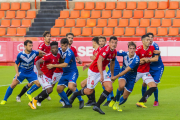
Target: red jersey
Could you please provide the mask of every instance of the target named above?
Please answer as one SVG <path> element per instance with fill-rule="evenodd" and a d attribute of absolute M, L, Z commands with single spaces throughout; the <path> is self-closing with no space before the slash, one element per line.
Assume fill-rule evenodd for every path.
<path fill-rule="evenodd" d="M 78 56 L 76 48 L 71 46 L 70 48 L 73 52 L 75 56 L 75 57 L 79 57 Z"/>
<path fill-rule="evenodd" d="M 101 47 L 98 47 L 97 49 L 93 51 L 93 55 L 96 55 L 101 49 Z"/>
<path fill-rule="evenodd" d="M 47 65 L 50 64 L 59 64 L 60 56 L 59 52 L 56 56 L 54 55 L 50 52 L 51 53 L 49 53 L 42 57 L 42 58 L 44 61 L 43 65 L 42 66 L 41 70 L 44 74 L 45 75 L 49 78 L 53 79 L 52 78 L 53 74 L 56 68 L 50 69 L 47 68 Z"/>
<path fill-rule="evenodd" d="M 139 46 L 138 46 L 136 50 L 136 54 L 138 55 L 140 59 L 143 58 L 152 58 L 153 54 L 154 49 L 155 50 L 154 46 L 148 46 L 150 47 L 146 50 L 144 50 L 143 45 Z M 138 70 L 137 68 L 137 72 L 146 73 L 144 72 L 149 72 L 150 68 L 150 63 L 146 63 L 142 65 L 139 65 Z"/>
<path fill-rule="evenodd" d="M 104 71 L 106 67 L 111 60 L 115 59 L 115 58 L 117 54 L 116 50 L 112 51 L 110 49 L 109 45 L 106 46 L 102 48 L 101 49 L 98 53 L 95 59 L 91 65 L 90 65 L 89 69 L 94 72 L 99 72 L 98 68 L 97 63 L 99 56 L 101 56 L 105 59 L 102 61 L 102 65 L 103 69 L 102 67 L 103 71 Z"/>

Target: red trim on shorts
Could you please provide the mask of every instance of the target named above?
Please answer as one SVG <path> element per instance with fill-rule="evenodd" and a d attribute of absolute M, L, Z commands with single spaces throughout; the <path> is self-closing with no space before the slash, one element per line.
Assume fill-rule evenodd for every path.
<path fill-rule="evenodd" d="M 52 87 L 52 85 L 48 85 L 42 88 L 46 89 L 45 88 L 45 87 L 50 86 Z"/>
<path fill-rule="evenodd" d="M 144 81 L 148 79 L 153 79 L 151 78 L 146 78 Z"/>

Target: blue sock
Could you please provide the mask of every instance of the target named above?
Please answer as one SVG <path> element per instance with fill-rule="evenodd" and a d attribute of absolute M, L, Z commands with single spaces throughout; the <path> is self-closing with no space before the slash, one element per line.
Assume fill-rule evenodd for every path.
<path fill-rule="evenodd" d="M 77 97 L 79 101 L 83 101 L 82 97 L 81 96 L 77 96 Z M 76 89 L 76 93 L 78 91 L 77 87 Z"/>
<path fill-rule="evenodd" d="M 70 105 L 68 98 L 65 92 L 64 91 L 60 93 L 57 94 L 62 98 L 60 99 L 63 99 L 66 105 Z"/>
<path fill-rule="evenodd" d="M 114 97 L 113 91 L 110 93 L 111 97 Z"/>
<path fill-rule="evenodd" d="M 155 101 L 159 102 L 158 101 L 158 87 L 154 92 Z"/>
<path fill-rule="evenodd" d="M 103 85 L 103 90 L 105 90 L 105 87 Z"/>
<path fill-rule="evenodd" d="M 12 93 L 13 89 L 9 86 L 7 90 L 3 100 L 7 101 L 7 100 Z"/>
<path fill-rule="evenodd" d="M 38 89 L 41 87 L 39 87 L 35 84 L 27 91 L 27 94 L 31 94 L 32 93 Z"/>
<path fill-rule="evenodd" d="M 117 89 L 116 97 L 116 101 L 119 101 L 120 98 L 123 92 L 124 91 L 120 91 Z"/>
<path fill-rule="evenodd" d="M 141 92 L 142 90 L 142 95 L 143 97 L 147 89 L 147 86 L 145 87 L 142 86 Z"/>
<path fill-rule="evenodd" d="M 123 96 L 122 96 L 119 101 L 119 105 L 124 104 L 127 100 L 128 99 L 124 99 Z"/>

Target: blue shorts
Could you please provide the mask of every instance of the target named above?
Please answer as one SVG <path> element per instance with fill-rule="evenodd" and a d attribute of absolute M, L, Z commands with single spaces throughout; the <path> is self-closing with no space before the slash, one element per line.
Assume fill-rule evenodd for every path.
<path fill-rule="evenodd" d="M 132 91 L 134 87 L 135 82 L 135 78 L 129 77 L 128 77 L 125 75 L 122 76 L 118 78 L 121 79 L 125 79 L 126 83 L 125 88 L 128 92 L 132 92 Z"/>
<path fill-rule="evenodd" d="M 120 70 L 116 69 L 114 71 L 114 76 L 118 75 L 121 71 L 122 70 L 118 69 Z M 109 69 L 107 73 L 110 78 L 111 76 L 111 71 Z"/>
<path fill-rule="evenodd" d="M 73 72 L 69 73 L 65 73 L 64 75 L 64 72 L 58 83 L 58 85 L 63 85 L 67 87 L 68 87 L 68 83 L 71 82 L 76 83 L 77 79 L 79 75 L 78 72 Z"/>
<path fill-rule="evenodd" d="M 164 66 L 163 66 L 158 70 L 150 71 L 152 70 L 149 71 L 152 77 L 153 77 L 156 84 L 160 83 L 160 80 L 162 76 L 164 70 Z"/>
<path fill-rule="evenodd" d="M 25 80 L 23 79 L 27 79 L 29 83 L 31 83 L 37 80 L 38 80 L 37 75 L 35 72 L 27 73 L 18 72 L 20 73 L 18 77 L 17 76 L 17 80 L 21 83 Z M 15 77 L 14 76 L 14 78 L 15 78 Z"/>

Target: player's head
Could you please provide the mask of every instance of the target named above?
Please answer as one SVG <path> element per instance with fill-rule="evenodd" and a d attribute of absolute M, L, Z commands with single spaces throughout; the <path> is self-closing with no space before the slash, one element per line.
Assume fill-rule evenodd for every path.
<path fill-rule="evenodd" d="M 53 55 L 57 55 L 58 51 L 58 42 L 54 41 L 50 43 L 51 48 L 51 52 Z"/>
<path fill-rule="evenodd" d="M 70 45 L 72 45 L 73 41 L 74 34 L 72 33 L 67 33 L 66 36 L 67 40 L 68 38 L 69 44 Z"/>
<path fill-rule="evenodd" d="M 150 46 L 153 42 L 153 40 L 154 34 L 150 32 L 145 35 L 149 36 L 150 40 Z"/>
<path fill-rule="evenodd" d="M 43 34 L 43 35 L 45 42 L 50 43 L 51 39 L 51 35 L 49 31 L 45 31 Z"/>
<path fill-rule="evenodd" d="M 69 43 L 68 39 L 67 38 L 63 38 L 63 40 L 62 38 L 60 42 L 62 51 L 65 52 L 67 50 Z"/>
<path fill-rule="evenodd" d="M 94 37 L 92 40 L 93 49 L 94 48 L 95 48 L 96 45 L 99 45 L 99 38 L 98 37 Z"/>
<path fill-rule="evenodd" d="M 109 45 L 110 49 L 112 50 L 116 49 L 118 40 L 117 41 L 117 37 L 113 36 L 111 38 L 110 36 Z"/>
<path fill-rule="evenodd" d="M 132 41 L 130 42 L 128 42 L 128 48 L 129 54 L 130 56 L 134 56 L 136 49 L 136 44 Z"/>
<path fill-rule="evenodd" d="M 26 40 L 25 42 L 24 40 L 24 45 L 25 49 L 29 52 L 31 52 L 33 47 L 33 42 L 30 40 Z"/>
<path fill-rule="evenodd" d="M 106 44 L 106 37 L 99 37 L 99 45 L 101 48 L 105 46 Z"/>
<path fill-rule="evenodd" d="M 150 40 L 149 36 L 145 35 L 144 34 L 141 38 L 142 42 L 144 46 L 149 47 L 150 45 Z"/>

